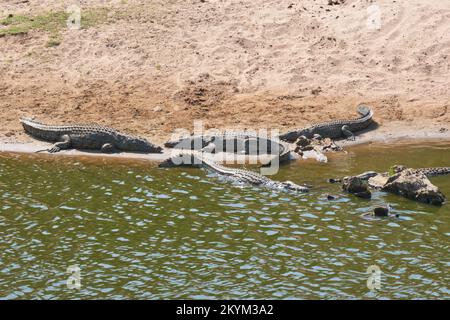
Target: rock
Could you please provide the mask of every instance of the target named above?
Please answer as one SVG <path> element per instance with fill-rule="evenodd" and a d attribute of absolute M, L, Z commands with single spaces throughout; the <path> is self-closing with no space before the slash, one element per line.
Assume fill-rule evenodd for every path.
<path fill-rule="evenodd" d="M 393 218 L 397 219 L 401 216 L 398 214 L 392 214 L 390 213 L 392 208 L 389 204 L 387 206 L 383 206 L 375 207 L 372 212 L 370 212 L 364 213 L 360 216 L 368 220 L 376 220 L 382 218 Z"/>
<path fill-rule="evenodd" d="M 315 134 L 312 139 L 309 139 L 304 136 L 300 136 L 296 141 L 294 146 L 295 146 L 294 152 L 298 154 L 303 156 L 303 158 L 314 158 L 321 162 L 327 162 L 328 160 L 324 153 L 328 151 L 340 151 L 343 149 L 336 145 L 332 139 L 328 138 L 323 138 L 319 135 Z"/>
<path fill-rule="evenodd" d="M 388 178 L 387 174 L 385 173 L 380 174 L 374 171 L 367 171 L 365 172 L 355 176 L 354 177 L 362 180 L 367 181 L 369 187 L 377 189 L 379 189 L 384 186 Z M 340 182 L 344 179 L 348 179 L 348 177 L 344 177 L 343 179 L 335 178 L 332 178 L 328 179 L 329 184 L 330 183 L 335 183 Z"/>
<path fill-rule="evenodd" d="M 377 189 L 381 189 L 386 183 L 389 177 L 388 176 L 386 173 L 380 173 L 368 179 L 368 183 L 371 188 Z"/>
<path fill-rule="evenodd" d="M 303 152 L 301 150 L 295 149 L 294 152 L 290 152 L 290 156 L 291 158 L 289 159 L 293 160 L 297 160 L 302 158 L 303 154 Z"/>
<path fill-rule="evenodd" d="M 325 151 L 328 149 L 332 150 L 333 151 L 342 151 L 342 148 L 336 145 L 332 139 L 328 138 L 324 138 L 321 142 L 322 149 Z"/>
<path fill-rule="evenodd" d="M 154 113 L 155 112 L 159 112 L 162 111 L 162 107 L 161 106 L 157 106 L 153 108 Z"/>
<path fill-rule="evenodd" d="M 320 162 L 322 162 L 326 163 L 328 160 L 328 159 L 322 152 L 318 151 L 313 148 L 313 150 L 308 150 L 303 152 L 303 158 L 307 159 L 309 158 L 313 158 Z"/>
<path fill-rule="evenodd" d="M 344 177 L 342 186 L 343 190 L 347 191 L 351 193 L 366 191 L 368 187 L 367 181 L 359 177 L 355 176 L 351 176 L 349 177 Z"/>
<path fill-rule="evenodd" d="M 389 216 L 390 208 L 389 204 L 387 207 L 375 207 L 373 211 L 373 216 L 380 217 L 385 217 Z"/>
<path fill-rule="evenodd" d="M 317 148 L 320 148 L 320 151 L 324 152 L 329 151 L 342 151 L 343 149 L 337 145 L 335 143 L 332 139 L 328 138 L 323 138 L 319 135 L 315 135 L 311 141 L 311 145 L 312 145 Z"/>
<path fill-rule="evenodd" d="M 344 4 L 345 2 L 345 0 L 328 0 L 328 5 L 337 5 Z"/>
<path fill-rule="evenodd" d="M 371 192 L 368 190 L 365 191 L 353 193 L 355 196 L 365 199 L 371 199 Z"/>
<path fill-rule="evenodd" d="M 308 146 L 300 147 L 299 146 L 300 151 L 309 151 L 314 150 L 314 146 L 310 145 L 306 145 Z"/>
<path fill-rule="evenodd" d="M 342 181 L 342 179 L 336 178 L 329 178 L 328 181 L 330 183 L 334 183 L 332 184 L 337 183 L 341 183 Z"/>
<path fill-rule="evenodd" d="M 355 177 L 362 179 L 363 180 L 364 180 L 368 181 L 370 178 L 378 175 L 378 173 L 373 171 L 367 171 L 365 172 L 360 174 Z"/>
<path fill-rule="evenodd" d="M 345 191 L 354 194 L 354 195 L 362 198 L 369 199 L 371 198 L 371 193 L 368 188 L 368 181 L 356 176 L 351 176 L 353 177 L 346 177 L 343 179 L 342 188 Z"/>
<path fill-rule="evenodd" d="M 446 201 L 445 197 L 436 186 L 433 185 L 425 175 L 419 172 L 415 172 L 410 169 L 406 169 L 388 178 L 387 182 L 382 188 L 383 191 L 389 192 L 401 195 L 407 198 L 424 203 L 439 205 Z"/>
<path fill-rule="evenodd" d="M 321 87 L 319 87 L 311 90 L 311 94 L 315 96 L 319 95 L 322 91 Z"/>
<path fill-rule="evenodd" d="M 325 137 L 327 138 L 323 138 L 322 141 L 322 145 L 331 147 L 332 143 L 333 145 L 333 140 L 331 138 Z"/>
<path fill-rule="evenodd" d="M 300 136 L 295 143 L 296 145 L 300 147 L 304 147 L 311 144 L 311 143 L 310 139 L 309 139 L 304 136 Z"/>

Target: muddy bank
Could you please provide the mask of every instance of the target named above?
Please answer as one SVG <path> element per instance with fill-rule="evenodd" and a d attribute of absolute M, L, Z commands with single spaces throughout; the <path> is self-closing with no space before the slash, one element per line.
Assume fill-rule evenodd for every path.
<path fill-rule="evenodd" d="M 376 129 L 368 131 L 358 134 L 355 140 L 341 140 L 336 142 L 339 146 L 344 147 L 369 143 L 381 143 L 385 144 L 398 143 L 418 143 L 430 141 L 438 142 L 441 141 L 450 141 L 450 127 L 448 124 L 443 126 L 428 124 L 407 124 L 397 121 L 378 126 Z"/>
<path fill-rule="evenodd" d="M 52 145 L 41 142 L 25 143 L 17 143 L 12 142 L 6 143 L 0 141 L 0 154 L 14 153 L 31 154 L 39 156 L 52 157 L 73 157 L 106 158 L 127 160 L 139 160 L 157 162 L 161 162 L 167 159 L 177 153 L 177 149 L 171 149 L 165 148 L 162 153 L 147 153 L 149 154 L 139 153 L 122 152 L 114 153 L 105 153 L 95 150 L 77 150 L 73 149 L 67 150 L 62 150 L 56 153 L 50 154 L 46 152 L 35 153 Z M 257 163 L 261 162 L 265 163 L 270 161 L 276 156 L 267 155 L 255 156 L 251 156 L 228 154 L 218 153 L 220 154 L 213 155 L 214 159 L 219 162 L 226 161 L 234 161 L 237 163 Z"/>
<path fill-rule="evenodd" d="M 450 141 L 450 130 L 441 130 L 437 128 L 420 128 L 408 127 L 397 125 L 389 125 L 359 134 L 354 141 L 350 140 L 339 140 L 335 143 L 343 148 L 371 143 L 378 144 L 392 145 L 399 144 L 414 144 L 432 142 L 443 142 Z M 137 159 L 160 162 L 168 158 L 176 149 L 164 148 L 163 153 L 159 154 L 150 154 L 130 153 L 126 152 L 106 154 L 99 151 L 63 150 L 55 154 L 37 153 L 40 155 L 52 156 L 93 157 L 102 157 L 128 159 Z M 0 153 L 34 153 L 37 151 L 47 148 L 52 144 L 34 140 L 26 143 L 9 138 L 0 138 Z M 251 161 L 255 162 L 256 157 L 228 155 L 231 157 L 236 157 L 236 161 L 245 162 Z M 269 161 L 274 157 L 270 156 L 259 156 L 260 161 Z M 215 157 L 220 162 L 223 158 L 223 154 L 219 154 Z M 298 160 L 300 157 L 294 157 Z M 31 140 L 33 138 L 27 137 Z"/>

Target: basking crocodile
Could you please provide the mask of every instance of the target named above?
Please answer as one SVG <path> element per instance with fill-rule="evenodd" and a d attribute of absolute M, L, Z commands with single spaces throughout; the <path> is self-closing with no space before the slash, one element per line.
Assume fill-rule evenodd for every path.
<path fill-rule="evenodd" d="M 415 173 L 421 173 L 428 177 L 432 177 L 441 175 L 445 175 L 450 174 L 450 167 L 431 167 L 429 168 L 422 168 L 410 169 Z M 403 165 L 394 165 L 392 168 L 395 173 L 398 173 L 409 168 Z"/>
<path fill-rule="evenodd" d="M 251 171 L 240 169 L 229 168 L 214 162 L 212 158 L 206 156 L 204 152 L 188 151 L 182 152 L 160 164 L 159 167 L 170 167 L 176 165 L 202 166 L 221 176 L 228 177 L 236 181 L 243 183 L 247 183 L 252 185 L 261 186 L 273 189 L 288 191 L 288 190 L 302 192 L 307 192 L 309 191 L 308 187 L 298 185 L 291 181 L 287 181 L 281 182 L 272 180 L 258 173 Z"/>
<path fill-rule="evenodd" d="M 262 136 L 250 131 L 226 131 L 215 134 L 195 135 L 186 136 L 165 142 L 165 147 L 179 149 L 201 151 L 213 153 L 226 152 L 255 155 L 262 154 L 269 154 L 278 153 L 279 161 L 282 162 L 290 159 L 290 145 L 282 141 L 268 137 Z"/>
<path fill-rule="evenodd" d="M 354 132 L 362 130 L 368 127 L 372 123 L 373 111 L 368 106 L 360 105 L 357 110 L 361 117 L 353 120 L 338 120 L 315 124 L 305 128 L 288 132 L 279 136 L 280 140 L 291 142 L 295 142 L 300 136 L 304 136 L 309 139 L 314 137 L 314 135 L 319 135 L 324 138 L 338 139 L 336 138 L 346 137 L 353 140 L 354 138 Z"/>
<path fill-rule="evenodd" d="M 47 141 L 55 142 L 51 148 L 37 151 L 46 151 L 53 153 L 58 152 L 63 149 L 75 148 L 76 149 L 98 149 L 104 152 L 111 152 L 116 150 L 155 153 L 162 153 L 162 148 L 151 143 L 145 139 L 124 134 L 118 132 L 114 129 L 95 124 L 52 125 L 47 125 L 29 118 L 22 118 L 20 121 L 25 131 L 33 137 Z"/>

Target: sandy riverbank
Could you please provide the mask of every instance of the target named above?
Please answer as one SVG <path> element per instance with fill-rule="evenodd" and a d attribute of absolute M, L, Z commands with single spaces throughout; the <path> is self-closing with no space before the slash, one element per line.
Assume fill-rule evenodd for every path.
<path fill-rule="evenodd" d="M 438 0 L 384 1 L 348 0 L 336 5 L 328 5 L 328 0 L 308 1 L 262 0 L 252 1 L 214 0 L 162 1 L 106 1 L 100 0 L 80 1 L 82 19 L 87 16 L 89 22 L 78 30 L 68 30 L 63 20 L 59 29 L 48 23 L 50 13 L 65 13 L 65 2 L 29 0 L 16 2 L 8 1 L 0 7 L 0 100 L 0 141 L 8 142 L 8 149 L 15 144 L 33 143 L 33 139 L 23 133 L 17 118 L 32 115 L 47 123 L 95 122 L 111 126 L 123 131 L 143 136 L 159 145 L 168 140 L 175 129 L 182 128 L 192 131 L 194 120 L 202 120 L 206 128 L 277 129 L 282 132 L 315 122 L 355 116 L 355 107 L 362 102 L 373 107 L 380 131 L 366 139 L 421 138 L 440 138 L 438 131 L 450 130 L 450 61 L 450 34 L 448 30 L 450 3 Z M 7 33 L 15 16 L 21 22 L 27 16 L 41 22 L 42 26 L 15 34 Z M 372 23 L 378 13 L 381 20 Z"/>
<path fill-rule="evenodd" d="M 425 144 L 428 142 L 446 142 L 450 143 L 450 130 L 442 130 L 442 128 L 414 127 L 407 127 L 392 123 L 392 124 L 362 133 L 356 137 L 355 141 L 347 140 L 340 140 L 335 143 L 345 148 L 358 145 L 371 143 L 376 144 L 390 144 L 394 145 L 403 144 Z M 150 154 L 130 153 L 126 152 L 106 154 L 98 151 L 66 150 L 53 154 L 43 153 L 39 153 L 40 155 L 49 156 L 91 157 L 96 157 L 137 160 L 153 161 L 160 162 L 170 157 L 173 153 L 174 149 L 165 148 L 162 154 Z M 36 154 L 35 152 L 49 147 L 51 144 L 43 142 L 37 141 L 26 143 L 0 140 L 0 153 L 21 153 Z M 235 160 L 240 161 L 249 160 L 249 156 L 237 156 Z M 261 156 L 259 160 L 264 161 L 270 159 L 270 156 L 265 157 Z M 222 161 L 222 155 L 217 155 L 215 160 Z"/>

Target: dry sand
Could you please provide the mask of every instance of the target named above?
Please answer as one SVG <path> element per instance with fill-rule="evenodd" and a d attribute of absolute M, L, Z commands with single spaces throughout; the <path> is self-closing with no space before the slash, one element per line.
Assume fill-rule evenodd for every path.
<path fill-rule="evenodd" d="M 312 122 L 354 116 L 357 103 L 366 103 L 374 108 L 376 121 L 380 124 L 379 132 L 365 137 L 412 137 L 419 132 L 437 139 L 449 139 L 450 119 L 450 2 L 439 0 L 380 1 L 348 0 L 336 5 L 328 5 L 328 0 L 304 1 L 265 0 L 243 1 L 231 0 L 113 1 L 92 0 L 80 2 L 82 11 L 92 7 L 107 7 L 114 19 L 91 28 L 63 31 L 60 46 L 45 47 L 50 35 L 42 30 L 22 35 L 0 37 L 0 141 L 13 144 L 33 141 L 21 129 L 18 117 L 32 115 L 48 123 L 95 122 L 110 125 L 127 132 L 142 135 L 159 144 L 168 140 L 176 127 L 192 130 L 194 119 L 203 120 L 206 128 L 273 128 L 282 131 L 303 126 Z M 8 0 L 0 4 L 0 19 L 10 14 L 36 14 L 52 10 L 64 10 L 72 1 Z M 381 19 L 378 30 L 376 15 L 378 7 Z M 119 16 L 112 13 L 124 12 Z"/>

